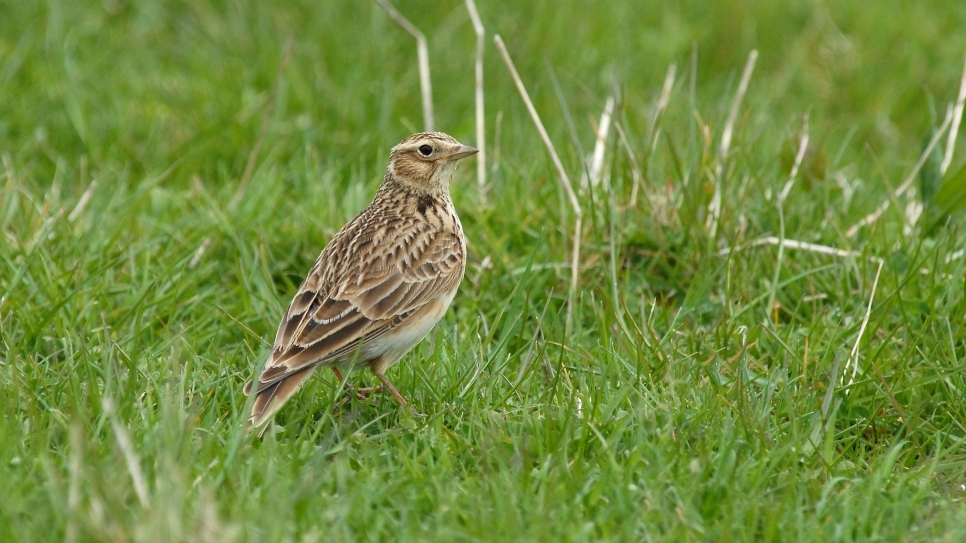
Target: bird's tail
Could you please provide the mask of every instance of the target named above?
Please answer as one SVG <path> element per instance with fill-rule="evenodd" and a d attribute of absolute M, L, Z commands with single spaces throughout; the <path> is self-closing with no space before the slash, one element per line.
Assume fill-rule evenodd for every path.
<path fill-rule="evenodd" d="M 265 385 L 256 393 L 252 407 L 251 417 L 249 421 L 249 429 L 254 429 L 265 425 L 278 410 L 298 389 L 302 384 L 312 373 L 315 367 L 311 366 L 285 377 L 273 383 Z M 246 394 L 251 393 L 253 382 L 249 381 L 246 385 L 244 390 Z M 266 428 L 262 428 L 258 434 L 260 438 Z"/>

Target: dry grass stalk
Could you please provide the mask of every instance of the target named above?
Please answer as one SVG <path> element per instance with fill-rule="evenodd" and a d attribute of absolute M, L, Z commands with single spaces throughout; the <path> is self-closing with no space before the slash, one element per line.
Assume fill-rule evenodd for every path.
<path fill-rule="evenodd" d="M 98 184 L 96 180 L 92 180 L 74 208 L 68 216 L 68 221 L 75 222 L 80 216 L 86 208 L 89 203 Z"/>
<path fill-rule="evenodd" d="M 722 181 L 724 166 L 730 147 L 737 118 L 740 111 L 740 106 L 747 91 L 748 85 L 758 57 L 758 50 L 752 50 L 749 55 L 721 137 L 717 163 L 715 170 L 714 193 L 708 207 L 708 216 L 706 225 L 712 238 L 716 238 L 720 219 L 722 200 Z"/>
<path fill-rule="evenodd" d="M 117 417 L 113 401 L 105 397 L 102 402 L 102 406 L 111 424 L 116 441 L 124 459 L 131 477 L 135 492 L 142 507 L 146 508 L 150 506 L 146 480 L 140 466 L 140 461 L 134 449 L 126 430 Z"/>
<path fill-rule="evenodd" d="M 808 118 L 807 114 L 803 116 L 803 126 L 801 131 L 799 144 L 795 159 L 788 180 L 779 195 L 779 206 L 783 203 L 794 184 L 809 144 L 808 123 Z"/>
<path fill-rule="evenodd" d="M 386 0 L 375 0 L 395 22 L 416 39 L 417 43 L 418 66 L 419 70 L 423 107 L 425 131 L 434 131 L 434 117 L 427 41 L 423 33 L 418 29 Z"/>
<path fill-rule="evenodd" d="M 852 365 L 852 371 L 847 385 L 853 384 L 856 375 L 858 371 L 858 365 L 859 349 L 861 341 L 868 324 L 880 274 L 883 266 L 884 261 L 879 259 L 877 271 L 873 283 L 866 311 L 861 324 L 858 335 L 851 351 L 848 363 L 845 370 L 848 371 L 848 366 Z"/>
<path fill-rule="evenodd" d="M 589 184 L 595 187 L 599 185 L 603 177 L 603 164 L 605 156 L 607 139 L 609 135 L 615 101 L 614 96 L 609 96 L 606 102 L 596 133 L 596 141 L 587 172 L 583 175 L 581 185 L 586 186 Z"/>
<path fill-rule="evenodd" d="M 845 257 L 860 258 L 864 256 L 860 253 L 855 251 L 849 251 L 821 245 L 787 239 L 783 239 L 773 236 L 769 236 L 739 247 L 722 249 L 718 254 L 722 256 L 726 256 L 738 251 L 761 245 L 776 245 L 780 248 L 790 248 L 804 250 L 811 252 L 839 257 Z M 846 386 L 853 384 L 858 368 L 859 348 L 870 318 L 872 308 L 884 260 L 877 257 L 866 257 L 869 261 L 877 264 L 877 270 L 868 302 L 856 340 L 850 352 L 849 358 L 846 364 L 845 372 L 849 374 L 849 366 L 851 366 L 851 373 Z"/>
<path fill-rule="evenodd" d="M 950 125 L 953 114 L 952 109 L 949 109 L 944 121 L 931 140 L 922 154 L 919 160 L 902 184 L 896 189 L 889 199 L 886 199 L 876 210 L 869 214 L 849 228 L 845 234 L 849 237 L 854 237 L 862 227 L 876 222 L 888 208 L 889 204 L 893 198 L 897 198 L 910 189 L 916 178 L 920 170 L 947 129 Z"/>
<path fill-rule="evenodd" d="M 483 82 L 483 58 L 485 42 L 485 31 L 478 13 L 474 0 L 466 0 L 466 4 L 477 38 L 477 43 L 475 63 L 475 102 L 476 124 L 476 146 L 479 150 L 477 157 L 477 178 L 478 190 L 482 197 L 486 195 L 486 166 L 485 131 L 484 99 Z"/>
<path fill-rule="evenodd" d="M 653 155 L 659 138 L 661 122 L 669 103 L 676 75 L 676 64 L 670 64 L 667 70 L 650 129 L 649 144 L 647 156 Z M 628 203 L 628 207 L 636 206 L 640 188 L 643 184 L 644 176 L 636 156 L 631 147 L 628 139 L 619 121 L 615 126 L 632 163 L 634 182 L 630 199 Z"/>
<path fill-rule="evenodd" d="M 956 140 L 964 109 L 964 105 L 966 105 L 966 63 L 964 63 L 964 70 L 958 96 L 953 111 L 953 117 L 942 164 L 940 170 L 940 176 L 944 175 L 951 163 L 955 147 Z"/>
<path fill-rule="evenodd" d="M 668 68 L 662 87 L 661 95 L 660 95 L 651 129 L 650 153 L 653 154 L 656 148 L 661 122 L 669 103 L 676 75 L 676 64 L 671 63 Z"/>
<path fill-rule="evenodd" d="M 631 162 L 632 168 L 633 184 L 631 196 L 629 201 L 627 207 L 631 208 L 636 206 L 638 196 L 639 188 L 643 183 L 643 175 L 641 171 L 641 167 L 620 122 L 616 122 L 615 125 L 619 138 Z"/>
<path fill-rule="evenodd" d="M 558 172 L 560 180 L 566 192 L 575 216 L 575 222 L 571 263 L 571 281 L 568 299 L 568 308 L 566 322 L 566 330 L 568 334 L 572 329 L 573 314 L 579 277 L 579 261 L 582 225 L 582 209 L 569 177 L 566 172 L 559 157 L 519 75 L 500 35 L 494 35 L 494 41 L 515 83 L 518 90 Z"/>

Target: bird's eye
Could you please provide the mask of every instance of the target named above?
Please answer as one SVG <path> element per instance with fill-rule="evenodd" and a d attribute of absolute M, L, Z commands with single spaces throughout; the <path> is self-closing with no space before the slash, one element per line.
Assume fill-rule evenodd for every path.
<path fill-rule="evenodd" d="M 425 157 L 429 157 L 433 152 L 433 148 L 429 145 L 423 145 L 418 148 L 418 152 L 423 156 Z"/>

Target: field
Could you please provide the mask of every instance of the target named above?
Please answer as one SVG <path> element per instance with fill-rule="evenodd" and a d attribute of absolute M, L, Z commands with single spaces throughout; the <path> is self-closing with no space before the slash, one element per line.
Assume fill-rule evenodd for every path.
<path fill-rule="evenodd" d="M 396 6 L 427 37 L 436 128 L 485 149 L 485 181 L 469 159 L 452 187 L 470 245 L 469 266 L 453 306 L 437 329 L 389 374 L 424 418 L 415 417 L 385 394 L 334 409 L 344 394 L 330 372 L 319 372 L 284 408 L 263 440 L 247 434 L 244 385 L 264 358 L 286 305 L 329 237 L 369 202 L 385 170 L 390 147 L 425 126 L 415 42 L 376 2 L 0 1 L 0 541 L 816 541 L 966 541 L 966 234 L 966 129 L 951 140 L 966 55 L 966 2 L 705 1 L 661 2 L 478 2 L 484 40 L 485 139 L 476 139 L 474 28 L 464 2 L 396 1 Z M 579 214 L 493 38 L 501 36 L 574 190 Z M 358 373 L 353 382 L 374 385 L 372 375 Z"/>

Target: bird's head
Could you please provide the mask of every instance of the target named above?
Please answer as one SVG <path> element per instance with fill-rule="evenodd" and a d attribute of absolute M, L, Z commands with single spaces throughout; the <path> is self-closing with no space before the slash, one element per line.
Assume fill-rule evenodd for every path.
<path fill-rule="evenodd" d="M 426 132 L 412 135 L 392 148 L 387 178 L 393 178 L 397 181 L 418 191 L 434 193 L 447 190 L 460 160 L 477 153 L 478 149 L 462 144 L 447 134 L 436 132 Z"/>

